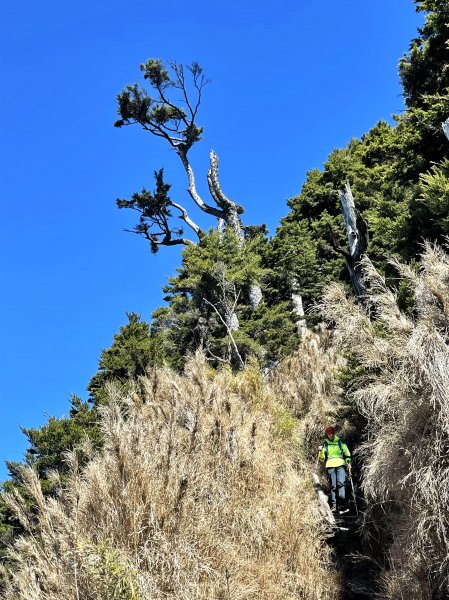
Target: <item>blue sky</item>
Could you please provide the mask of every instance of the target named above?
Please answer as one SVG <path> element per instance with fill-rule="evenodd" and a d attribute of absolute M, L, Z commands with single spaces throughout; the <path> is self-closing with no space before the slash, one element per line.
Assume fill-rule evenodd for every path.
<path fill-rule="evenodd" d="M 322 164 L 331 150 L 364 133 L 380 119 L 388 119 L 403 109 L 397 66 L 420 22 L 411 0 L 365 2 L 358 0 L 298 0 L 219 2 L 169 2 L 98 0 L 72 2 L 23 0 L 1 4 L 1 156 L 1 315 L 0 400 L 2 412 L 0 443 L 0 480 L 6 476 L 3 460 L 21 460 L 27 443 L 18 426 L 35 427 L 44 424 L 48 415 L 62 416 L 68 412 L 70 392 L 86 397 L 86 385 L 96 370 L 101 349 L 110 346 L 114 332 L 127 321 L 125 311 L 136 311 L 147 320 L 162 300 L 161 286 L 180 262 L 179 248 L 166 248 L 154 257 L 143 240 L 122 231 L 133 223 L 132 216 L 115 208 L 116 197 L 126 198 L 144 186 L 153 187 L 153 170 L 165 166 L 166 180 L 172 184 L 172 198 L 188 205 L 185 175 L 174 154 L 160 141 L 133 127 L 114 129 L 116 95 L 126 84 L 140 81 L 139 64 L 152 57 L 186 63 L 197 59 L 212 82 L 207 86 L 198 122 L 205 127 L 203 139 L 190 153 L 200 189 L 205 196 L 208 153 L 212 147 L 219 155 L 222 187 L 228 195 L 246 207 L 245 224 L 266 223 L 272 234 L 287 211 L 286 200 L 299 192 L 307 171 Z M 191 209 L 191 215 L 204 226 L 213 225 Z"/>

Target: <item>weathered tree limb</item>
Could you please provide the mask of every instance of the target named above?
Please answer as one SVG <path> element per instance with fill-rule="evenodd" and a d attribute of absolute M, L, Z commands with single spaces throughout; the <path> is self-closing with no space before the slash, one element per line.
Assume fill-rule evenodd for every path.
<path fill-rule="evenodd" d="M 215 305 L 205 298 L 203 299 L 206 303 L 211 306 L 223 324 L 226 328 L 229 337 L 235 352 L 237 356 L 242 367 L 244 366 L 244 362 L 240 354 L 232 332 L 232 324 L 227 324 L 228 318 L 224 319 L 220 313 Z"/>
<path fill-rule="evenodd" d="M 293 292 L 291 296 L 291 299 L 293 307 L 293 313 L 295 317 L 295 322 L 297 329 L 298 334 L 303 337 L 307 330 L 307 326 L 305 318 L 305 314 L 303 306 L 302 297 L 300 293 L 300 285 L 299 280 L 295 277 L 292 287 Z"/>
<path fill-rule="evenodd" d="M 196 245 L 196 243 L 191 240 L 187 238 L 182 237 L 178 238 L 172 238 L 171 232 L 166 232 L 164 235 L 161 233 L 150 233 L 149 228 L 142 229 L 138 231 L 135 229 L 126 229 L 125 227 L 124 232 L 134 233 L 138 235 L 143 235 L 150 243 L 153 252 L 156 252 L 158 246 L 162 245 L 166 246 L 185 245 L 185 246 L 192 245 Z M 159 237 L 163 235 L 162 238 Z"/>
<path fill-rule="evenodd" d="M 442 124 L 442 128 L 444 133 L 448 140 L 449 140 L 449 116 Z"/>
<path fill-rule="evenodd" d="M 361 267 L 360 262 L 368 246 L 368 233 L 366 223 L 355 206 L 354 200 L 349 182 L 346 182 L 344 190 L 339 192 L 342 207 L 350 253 L 344 252 L 344 254 L 352 285 L 355 293 L 358 298 L 363 298 L 366 294 L 366 288 Z"/>
<path fill-rule="evenodd" d="M 210 151 L 210 166 L 207 176 L 209 190 L 213 203 L 207 204 L 197 190 L 194 171 L 188 157 L 189 149 L 201 139 L 202 128 L 196 122 L 198 112 L 202 99 L 203 88 L 208 82 L 200 65 L 194 62 L 187 66 L 173 62 L 169 63 L 170 70 L 165 68 L 160 59 L 150 59 L 140 67 L 145 79 L 150 85 L 154 93 L 150 96 L 145 88 L 141 88 L 136 84 L 127 86 L 118 96 L 118 111 L 121 118 L 114 125 L 120 127 L 137 124 L 153 135 L 164 139 L 179 157 L 187 175 L 189 195 L 199 209 L 217 219 L 219 231 L 228 228 L 235 233 L 240 247 L 245 243 L 244 231 L 240 216 L 244 209 L 226 196 L 221 187 L 218 175 L 218 158 L 214 151 Z M 161 245 L 190 244 L 194 242 L 181 237 L 180 231 L 169 227 L 168 222 L 159 222 L 159 215 L 152 214 L 153 224 L 148 223 L 138 226 L 134 232 L 143 234 L 151 242 L 153 252 Z M 196 234 L 201 240 L 201 231 L 189 216 L 185 208 L 181 204 L 171 202 L 170 205 L 180 211 L 180 217 Z M 252 282 L 251 286 L 250 301 L 252 308 L 257 308 L 262 298 L 261 288 L 257 282 Z M 180 91 L 181 99 L 173 99 L 172 90 Z M 130 203 L 122 203 L 122 207 L 130 207 Z M 233 326 L 237 326 L 232 316 Z"/>
<path fill-rule="evenodd" d="M 201 236 L 201 230 L 199 226 L 190 218 L 185 208 L 177 203 L 171 201 L 169 204 L 181 212 L 181 216 L 179 218 L 183 220 L 197 235 L 200 240 Z"/>
<path fill-rule="evenodd" d="M 201 138 L 202 128 L 195 122 L 201 102 L 203 88 L 208 83 L 199 64 L 195 62 L 185 68 L 190 72 L 190 90 L 184 66 L 175 62 L 169 63 L 173 74 L 171 77 L 160 60 L 150 59 L 140 67 L 145 78 L 156 93 L 154 97 L 149 96 L 146 90 L 136 84 L 127 86 L 118 96 L 118 111 L 121 117 L 115 124 L 118 128 L 133 124 L 139 124 L 147 131 L 158 137 L 162 137 L 175 150 L 181 161 L 188 177 L 188 192 L 195 204 L 204 212 L 224 221 L 227 227 L 232 227 L 240 240 L 244 239 L 241 221 L 238 215 L 244 210 L 224 195 L 218 180 L 218 159 L 212 150 L 210 159 L 211 165 L 208 177 L 210 192 L 216 206 L 207 204 L 201 197 L 196 187 L 195 176 L 188 158 L 189 149 Z M 173 89 L 180 90 L 182 97 L 181 101 L 176 103 L 170 99 L 169 92 Z"/>
<path fill-rule="evenodd" d="M 185 208 L 172 200 L 168 194 L 171 185 L 165 183 L 163 177 L 163 170 L 155 171 L 156 189 L 153 193 L 144 188 L 141 193 L 133 194 L 131 200 L 117 199 L 118 208 L 130 208 L 140 214 L 139 222 L 132 230 L 126 229 L 124 230 L 144 236 L 150 243 L 152 251 L 156 252 L 159 246 L 187 245 L 195 243 L 191 240 L 183 237 L 183 230 L 172 226 L 170 222 L 172 215 L 170 209 L 174 208 L 180 212 L 179 218 L 185 222 L 192 231 L 201 239 L 201 229 L 189 216 Z"/>
<path fill-rule="evenodd" d="M 225 273 L 225 264 L 221 262 L 217 265 L 216 272 L 217 280 L 220 288 L 222 297 L 220 301 L 224 309 L 226 327 L 230 329 L 230 331 L 234 331 L 238 330 L 240 326 L 238 317 L 235 311 L 238 301 L 240 293 L 237 293 L 235 284 L 227 280 Z M 232 305 L 229 304 L 228 299 L 229 292 L 232 292 L 233 296 L 233 301 Z"/>
<path fill-rule="evenodd" d="M 177 153 L 180 158 L 188 177 L 189 184 L 188 191 L 192 199 L 195 203 L 202 211 L 214 216 L 218 219 L 222 219 L 226 222 L 226 216 L 223 210 L 216 208 L 205 203 L 200 196 L 197 191 L 194 173 L 187 157 L 187 153 L 181 148 L 177 149 Z"/>
<path fill-rule="evenodd" d="M 244 242 L 244 235 L 243 228 L 239 213 L 243 212 L 243 209 L 225 195 L 220 186 L 218 175 L 218 157 L 212 149 L 210 155 L 210 167 L 207 176 L 208 183 L 210 192 L 217 205 L 221 207 L 224 215 L 222 217 L 228 227 L 232 228 L 242 246 Z"/>

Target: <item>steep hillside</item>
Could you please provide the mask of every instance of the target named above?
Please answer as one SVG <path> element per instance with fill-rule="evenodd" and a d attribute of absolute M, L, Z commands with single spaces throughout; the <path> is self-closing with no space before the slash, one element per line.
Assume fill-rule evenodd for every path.
<path fill-rule="evenodd" d="M 25 535 L 16 541 L 11 557 L 14 569 L 5 590 L 5 599 L 20 598 L 24 600 L 89 598 L 94 599 L 219 598 L 240 599 L 334 598 L 339 585 L 329 549 L 323 543 L 324 528 L 309 481 L 309 473 L 297 437 L 295 420 L 264 385 L 253 367 L 238 375 L 212 372 L 201 354 L 190 360 L 183 376 L 164 368 L 155 370 L 125 398 L 110 387 L 108 404 L 101 413 L 104 447 L 100 454 L 93 455 L 86 468 L 79 470 L 75 451 L 66 457 L 70 465 L 70 477 L 55 498 L 44 498 L 34 471 L 24 468 L 22 478 L 28 492 L 34 499 L 35 508 L 30 510 L 18 495 L 6 498 L 25 528 Z"/>
<path fill-rule="evenodd" d="M 162 129 L 189 177 L 189 192 L 199 208 L 217 220 L 217 227 L 205 232 L 193 224 L 194 242 L 168 223 L 174 205 L 161 171 L 156 174 L 157 188 L 118 202 L 120 208 L 137 209 L 141 219 L 133 232 L 144 235 L 154 253 L 162 245 L 185 244 L 181 265 L 164 289 L 166 305 L 155 311 L 151 325 L 132 312 L 109 348 L 102 351 L 98 370 L 89 383 L 87 401 L 73 396 L 69 417 L 51 419 L 40 429 L 24 429 L 30 443 L 24 465 L 10 463 L 11 479 L 4 484 L 0 502 L 1 584 L 6 600 L 154 599 L 313 600 L 369 598 L 387 600 L 446 600 L 449 596 L 449 266 L 447 247 L 449 228 L 449 6 L 447 0 L 415 1 L 417 10 L 425 13 L 425 22 L 400 63 L 406 109 L 393 126 L 382 121 L 361 138 L 332 153 L 321 170 L 311 170 L 299 196 L 289 201 L 290 211 L 271 240 L 263 226 L 247 226 L 240 220 L 243 209 L 223 195 L 218 180 L 218 159 L 212 152 L 208 183 L 216 207 L 201 203 L 186 152 L 201 138 L 194 110 L 189 118 L 165 100 L 165 90 L 185 89 L 183 65 L 171 64 L 172 77 L 159 60 L 148 60 L 142 70 L 160 99 L 154 103 L 137 85 L 126 88 L 119 97 L 120 126 L 136 123 Z M 334 424 L 353 452 L 355 494 L 359 510 L 339 522 L 318 502 L 310 474 L 318 469 L 317 450 L 328 424 Z M 356 263 L 363 277 L 363 294 L 351 288 L 347 238 L 366 241 Z M 354 229 L 348 230 L 342 214 L 342 188 L 350 184 L 355 196 Z M 195 63 L 189 68 L 199 94 L 204 81 L 201 68 Z M 183 136 L 181 142 L 169 131 L 173 120 Z M 327 487 L 324 469 L 316 486 Z"/>

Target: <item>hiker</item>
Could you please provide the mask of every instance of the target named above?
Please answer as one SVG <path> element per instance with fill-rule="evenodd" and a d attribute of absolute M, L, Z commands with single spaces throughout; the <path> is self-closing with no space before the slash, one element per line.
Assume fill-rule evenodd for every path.
<path fill-rule="evenodd" d="M 345 470 L 347 467 L 349 476 L 351 475 L 351 456 L 347 446 L 335 433 L 334 427 L 330 426 L 325 429 L 325 439 L 323 445 L 319 445 L 319 458 L 320 462 L 325 462 L 325 464 L 331 488 L 331 509 L 334 513 L 337 509 L 341 512 L 345 507 L 345 486 L 346 474 Z"/>

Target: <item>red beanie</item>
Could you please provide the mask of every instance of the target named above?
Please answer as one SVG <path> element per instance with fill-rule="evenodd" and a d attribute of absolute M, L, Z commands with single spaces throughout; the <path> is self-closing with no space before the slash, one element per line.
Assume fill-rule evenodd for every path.
<path fill-rule="evenodd" d="M 326 436 L 334 435 L 335 434 L 335 430 L 334 427 L 330 426 L 326 428 L 325 431 Z"/>

